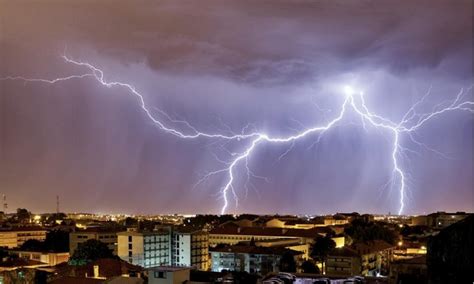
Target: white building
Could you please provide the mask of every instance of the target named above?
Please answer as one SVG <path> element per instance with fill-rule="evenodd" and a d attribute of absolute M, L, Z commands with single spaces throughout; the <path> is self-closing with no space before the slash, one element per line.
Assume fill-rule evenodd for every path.
<path fill-rule="evenodd" d="M 208 254 L 209 240 L 208 233 L 198 229 L 194 229 L 186 227 L 182 227 L 172 232 L 172 247 L 173 257 L 171 263 L 174 266 L 181 266 L 194 267 L 200 270 L 208 270 L 208 261 L 209 259 Z"/>
<path fill-rule="evenodd" d="M 170 263 L 171 248 L 170 241 L 170 229 L 160 229 L 152 231 L 139 231 L 135 229 L 129 229 L 129 231 L 117 233 L 117 238 L 118 246 L 117 253 L 120 258 L 132 264 L 141 266 L 146 268 L 155 266 L 166 265 Z"/>
<path fill-rule="evenodd" d="M 139 231 L 135 229 L 130 229 L 125 232 L 118 233 L 118 256 L 122 259 L 132 264 L 141 266 L 146 268 L 158 266 L 164 266 L 193 267 L 197 269 L 204 270 L 208 270 L 208 250 L 209 242 L 207 233 L 200 230 L 192 229 L 186 227 L 174 229 L 170 227 L 162 227 L 151 231 Z"/>

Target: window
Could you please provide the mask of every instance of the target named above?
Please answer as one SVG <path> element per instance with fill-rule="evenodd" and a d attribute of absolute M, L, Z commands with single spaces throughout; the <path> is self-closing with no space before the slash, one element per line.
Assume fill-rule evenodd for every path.
<path fill-rule="evenodd" d="M 128 249 L 131 250 L 132 250 L 132 243 L 129 243 L 128 245 Z"/>
<path fill-rule="evenodd" d="M 166 279 L 166 272 L 162 271 L 155 271 L 154 274 L 154 278 Z"/>
<path fill-rule="evenodd" d="M 132 236 L 128 236 L 128 242 L 132 242 Z"/>

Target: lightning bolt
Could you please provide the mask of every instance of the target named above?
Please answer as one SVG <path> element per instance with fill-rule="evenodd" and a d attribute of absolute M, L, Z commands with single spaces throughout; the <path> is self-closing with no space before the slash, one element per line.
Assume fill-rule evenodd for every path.
<path fill-rule="evenodd" d="M 399 197 L 399 215 L 404 212 L 407 187 L 407 174 L 400 162 L 401 156 L 405 155 L 407 149 L 401 145 L 401 137 L 406 134 L 412 142 L 427 149 L 438 152 L 415 139 L 413 135 L 428 122 L 448 112 L 459 111 L 474 113 L 474 101 L 465 100 L 467 92 L 462 89 L 453 100 L 436 105 L 430 113 L 419 113 L 417 109 L 431 93 L 431 89 L 418 101 L 410 107 L 398 124 L 369 110 L 362 92 L 357 92 L 349 86 L 344 87 L 344 99 L 336 116 L 323 125 L 307 128 L 293 135 L 285 136 L 274 136 L 254 130 L 247 133 L 248 125 L 239 133 L 233 133 L 227 134 L 202 132 L 186 121 L 174 119 L 160 109 L 156 111 L 161 115 L 154 115 L 152 110 L 147 106 L 144 96 L 131 84 L 122 82 L 106 80 L 103 71 L 90 63 L 75 60 L 63 54 L 62 58 L 66 63 L 87 69 L 87 73 L 51 79 L 28 78 L 21 76 L 11 76 L 0 78 L 2 81 L 6 80 L 21 81 L 25 83 L 35 82 L 53 84 L 76 79 L 93 79 L 103 86 L 109 88 L 118 87 L 126 89 L 130 95 L 135 96 L 141 109 L 149 120 L 161 130 L 182 139 L 196 139 L 203 138 L 228 141 L 246 142 L 247 146 L 240 152 L 229 152 L 232 159 L 228 162 L 223 161 L 216 157 L 218 161 L 223 162 L 226 166 L 220 169 L 207 173 L 194 185 L 197 186 L 212 176 L 222 174 L 227 174 L 227 180 L 220 190 L 223 203 L 221 214 L 225 213 L 229 205 L 229 193 L 232 194 L 237 206 L 239 200 L 235 188 L 235 175 L 238 167 L 241 163 L 247 171 L 247 182 L 251 177 L 265 179 L 267 178 L 253 174 L 249 166 L 249 159 L 258 147 L 265 144 L 289 144 L 290 146 L 279 158 L 279 160 L 289 152 L 296 141 L 311 135 L 318 135 L 318 141 L 325 132 L 336 126 L 346 115 L 350 111 L 359 116 L 364 128 L 368 125 L 387 132 L 392 135 L 390 156 L 393 168 L 392 174 L 389 182 L 398 185 Z M 186 131 L 167 125 L 167 121 L 171 125 L 181 124 L 186 126 Z M 467 91 L 473 90 L 471 85 Z"/>

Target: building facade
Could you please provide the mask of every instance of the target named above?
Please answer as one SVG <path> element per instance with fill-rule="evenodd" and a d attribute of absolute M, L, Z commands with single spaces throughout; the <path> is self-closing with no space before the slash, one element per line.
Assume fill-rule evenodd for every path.
<path fill-rule="evenodd" d="M 298 261 L 298 256 L 302 253 L 279 247 L 263 247 L 252 245 L 234 245 L 232 246 L 228 246 L 212 248 L 210 249 L 211 259 L 211 270 L 215 272 L 220 272 L 224 270 L 246 272 L 253 274 L 265 275 L 271 272 L 279 272 L 279 266 L 282 255 L 287 252 L 292 254 L 296 262 Z"/>
<path fill-rule="evenodd" d="M 9 248 L 15 248 L 19 247 L 28 240 L 33 240 L 44 241 L 46 238 L 47 230 L 43 228 L 39 227 L 19 227 L 17 228 L 13 228 L 5 230 L 0 230 L 0 247 Z"/>
<path fill-rule="evenodd" d="M 183 266 L 194 267 L 199 270 L 208 270 L 209 254 L 208 250 L 209 244 L 209 234 L 201 230 L 191 229 L 184 227 L 172 231 L 172 245 L 173 257 L 170 263 L 174 266 Z"/>
<path fill-rule="evenodd" d="M 293 229 L 270 227 L 240 227 L 230 226 L 228 227 L 219 227 L 212 230 L 209 235 L 209 243 L 211 246 L 215 246 L 219 244 L 223 244 L 234 245 L 246 241 L 264 241 L 280 239 L 284 238 L 289 239 L 297 239 L 302 244 L 311 244 L 319 236 L 324 236 L 329 233 L 334 233 L 329 227 L 323 227 L 308 229 Z M 345 243 L 344 241 L 344 237 L 334 237 L 333 240 L 336 244 L 336 247 L 343 247 Z"/>
<path fill-rule="evenodd" d="M 122 259 L 127 261 L 133 264 L 142 266 L 146 268 L 160 266 L 193 267 L 200 270 L 208 270 L 208 250 L 209 242 L 207 233 L 200 230 L 181 228 L 162 227 L 151 231 L 142 231 L 134 229 L 129 229 L 128 231 L 118 233 L 118 256 Z"/>
<path fill-rule="evenodd" d="M 32 260 L 42 262 L 42 263 L 46 263 L 51 266 L 54 266 L 61 263 L 68 262 L 70 256 L 69 252 L 54 252 L 32 251 L 18 251 L 14 250 L 16 251 L 9 251 L 9 254 L 18 256 L 20 258 Z"/>
<path fill-rule="evenodd" d="M 365 243 L 361 242 L 347 247 L 339 248 L 334 250 L 328 255 L 326 263 L 326 272 L 328 275 L 345 276 L 353 276 L 357 275 L 366 276 L 378 276 L 383 275 L 387 276 L 389 273 L 389 266 L 393 258 L 393 254 L 394 246 L 380 240 L 377 240 Z"/>
<path fill-rule="evenodd" d="M 72 232 L 69 235 L 69 247 L 70 255 L 72 255 L 79 245 L 85 242 L 90 239 L 94 239 L 102 242 L 106 244 L 108 248 L 112 250 L 114 254 L 117 254 L 117 234 L 118 230 L 113 229 L 99 228 L 88 228 L 88 229 Z"/>
<path fill-rule="evenodd" d="M 141 266 L 147 268 L 156 266 L 169 265 L 171 261 L 171 241 L 170 230 L 164 229 L 160 229 L 152 231 L 140 231 L 134 228 L 117 234 L 118 250 L 117 255 L 122 259 L 132 264 Z"/>
<path fill-rule="evenodd" d="M 156 267 L 148 269 L 148 284 L 178 284 L 187 283 L 190 279 L 190 268 L 184 267 L 180 267 L 163 266 L 159 267 Z"/>

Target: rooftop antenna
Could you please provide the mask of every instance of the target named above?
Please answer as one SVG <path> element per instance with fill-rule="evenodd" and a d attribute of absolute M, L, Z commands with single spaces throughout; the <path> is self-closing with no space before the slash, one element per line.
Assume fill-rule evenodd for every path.
<path fill-rule="evenodd" d="M 59 195 L 56 195 L 56 213 L 59 214 Z"/>

